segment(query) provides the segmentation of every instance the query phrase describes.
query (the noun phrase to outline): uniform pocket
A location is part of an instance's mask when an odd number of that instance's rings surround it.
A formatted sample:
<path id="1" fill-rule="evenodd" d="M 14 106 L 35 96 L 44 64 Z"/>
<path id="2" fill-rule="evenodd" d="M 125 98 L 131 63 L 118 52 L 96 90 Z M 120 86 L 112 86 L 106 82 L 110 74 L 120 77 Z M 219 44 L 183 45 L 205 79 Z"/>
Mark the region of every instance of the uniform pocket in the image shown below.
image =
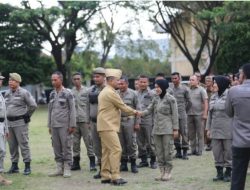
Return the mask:
<path id="1" fill-rule="evenodd" d="M 66 106 L 66 99 L 58 99 L 58 101 L 61 107 L 62 105 L 62 107 Z"/>

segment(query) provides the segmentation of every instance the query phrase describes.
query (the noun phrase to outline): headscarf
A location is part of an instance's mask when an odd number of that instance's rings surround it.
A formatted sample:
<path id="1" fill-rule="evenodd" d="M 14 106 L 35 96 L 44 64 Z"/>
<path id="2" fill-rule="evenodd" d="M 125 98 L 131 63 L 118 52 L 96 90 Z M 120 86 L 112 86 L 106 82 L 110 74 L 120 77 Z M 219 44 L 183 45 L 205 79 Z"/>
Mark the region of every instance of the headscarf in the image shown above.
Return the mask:
<path id="1" fill-rule="evenodd" d="M 168 90 L 169 85 L 168 81 L 164 79 L 158 79 L 160 80 L 156 80 L 155 83 L 161 88 L 162 92 L 159 96 L 160 96 L 161 99 L 165 96 L 166 92 L 167 88 Z"/>
<path id="2" fill-rule="evenodd" d="M 229 89 L 230 81 L 227 77 L 223 76 L 216 76 L 212 79 L 217 83 L 218 89 L 218 95 L 221 96 L 228 87 Z"/>

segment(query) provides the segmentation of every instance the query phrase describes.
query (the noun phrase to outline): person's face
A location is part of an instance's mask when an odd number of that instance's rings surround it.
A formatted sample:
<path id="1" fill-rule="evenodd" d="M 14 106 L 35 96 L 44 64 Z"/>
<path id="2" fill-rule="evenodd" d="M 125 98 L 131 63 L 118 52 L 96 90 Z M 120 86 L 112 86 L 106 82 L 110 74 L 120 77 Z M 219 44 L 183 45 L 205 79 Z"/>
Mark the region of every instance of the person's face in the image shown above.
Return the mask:
<path id="1" fill-rule="evenodd" d="M 52 74 L 51 79 L 52 86 L 55 88 L 60 88 L 62 85 L 62 81 L 60 77 L 58 77 L 60 76 L 56 74 Z"/>
<path id="2" fill-rule="evenodd" d="M 217 81 L 214 81 L 213 86 L 213 92 L 218 92 L 219 90 L 218 86 L 216 82 Z"/>
<path id="3" fill-rule="evenodd" d="M 180 83 L 180 79 L 178 75 L 172 75 L 171 78 L 171 80 L 174 85 L 178 85 Z"/>
<path id="4" fill-rule="evenodd" d="M 135 90 L 138 90 L 139 88 L 139 80 L 135 80 L 134 83 Z"/>
<path id="5" fill-rule="evenodd" d="M 94 73 L 93 78 L 95 85 L 103 85 L 105 80 L 105 76 L 102 74 L 95 74 Z"/>
<path id="6" fill-rule="evenodd" d="M 157 95 L 160 95 L 162 93 L 162 89 L 160 88 L 158 84 L 155 84 L 155 90 Z"/>
<path id="7" fill-rule="evenodd" d="M 81 86 L 82 82 L 82 77 L 79 75 L 74 75 L 72 78 L 72 82 L 74 86 L 78 87 Z"/>
<path id="8" fill-rule="evenodd" d="M 195 73 L 195 76 L 197 77 L 198 83 L 201 79 L 201 74 L 199 73 Z"/>
<path id="9" fill-rule="evenodd" d="M 119 82 L 119 88 L 121 92 L 125 92 L 127 89 L 128 88 L 128 84 L 125 80 L 121 79 Z"/>
<path id="10" fill-rule="evenodd" d="M 115 78 L 113 78 L 109 83 L 113 88 L 117 90 L 118 88 L 119 90 L 119 79 Z"/>
<path id="11" fill-rule="evenodd" d="M 205 84 L 207 88 L 209 88 L 213 86 L 213 81 L 211 80 L 205 80 Z"/>
<path id="12" fill-rule="evenodd" d="M 193 87 L 198 85 L 198 80 L 196 76 L 191 76 L 189 80 L 190 84 L 190 86 L 192 86 Z"/>
<path id="13" fill-rule="evenodd" d="M 14 90 L 18 88 L 19 84 L 20 83 L 10 78 L 8 84 L 9 84 L 9 88 L 13 89 Z"/>
<path id="14" fill-rule="evenodd" d="M 139 86 L 140 90 L 146 90 L 148 87 L 149 83 L 148 78 L 140 78 L 139 81 Z"/>
<path id="15" fill-rule="evenodd" d="M 0 79 L 0 88 L 2 86 L 3 80 L 4 79 Z"/>
<path id="16" fill-rule="evenodd" d="M 240 73 L 239 78 L 239 83 L 242 84 L 244 80 L 244 78 L 243 71 L 241 70 L 238 72 Z"/>

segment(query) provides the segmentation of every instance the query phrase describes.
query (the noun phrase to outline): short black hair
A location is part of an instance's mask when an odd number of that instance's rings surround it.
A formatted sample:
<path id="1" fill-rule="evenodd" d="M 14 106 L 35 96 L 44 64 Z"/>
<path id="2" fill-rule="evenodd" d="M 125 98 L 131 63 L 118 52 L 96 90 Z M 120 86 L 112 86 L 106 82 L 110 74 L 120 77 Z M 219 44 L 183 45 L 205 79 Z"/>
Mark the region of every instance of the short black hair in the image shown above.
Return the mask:
<path id="1" fill-rule="evenodd" d="M 127 84 L 128 82 L 128 77 L 124 75 L 123 74 L 120 80 L 124 80 Z"/>
<path id="2" fill-rule="evenodd" d="M 76 72 L 71 76 L 73 77 L 77 75 L 80 75 L 82 77 L 83 76 L 81 72 Z"/>
<path id="3" fill-rule="evenodd" d="M 180 77 L 180 73 L 178 72 L 173 72 L 171 75 L 171 76 L 176 75 L 179 77 Z"/>
<path id="4" fill-rule="evenodd" d="M 54 75 L 54 74 L 59 76 L 59 77 L 63 82 L 63 75 L 60 71 L 56 71 L 51 74 Z"/>
<path id="5" fill-rule="evenodd" d="M 244 76 L 245 74 L 246 79 L 250 79 L 250 63 L 246 63 L 248 64 L 244 64 L 242 68 L 243 70 Z"/>
<path id="6" fill-rule="evenodd" d="M 141 75 L 140 74 L 139 79 L 141 78 L 145 78 L 149 79 L 149 77 L 145 75 Z"/>
<path id="7" fill-rule="evenodd" d="M 161 77 L 165 78 L 165 74 L 160 72 L 158 73 L 157 73 L 155 77 Z"/>

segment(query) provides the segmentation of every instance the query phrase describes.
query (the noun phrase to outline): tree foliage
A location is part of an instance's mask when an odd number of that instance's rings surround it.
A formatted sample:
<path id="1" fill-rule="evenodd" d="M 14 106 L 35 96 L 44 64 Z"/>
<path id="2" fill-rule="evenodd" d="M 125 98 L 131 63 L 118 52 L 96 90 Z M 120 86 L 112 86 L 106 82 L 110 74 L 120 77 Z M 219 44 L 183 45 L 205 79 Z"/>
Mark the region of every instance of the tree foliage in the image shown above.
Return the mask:
<path id="1" fill-rule="evenodd" d="M 31 28 L 26 24 L 19 21 L 21 20 L 14 19 L 11 15 L 18 9 L 7 4 L 0 4 L 0 45 L 1 43 L 0 52 L 0 63 L 1 71 L 6 77 L 11 72 L 18 72 L 23 78 L 23 84 L 30 84 L 39 83 L 42 81 L 46 81 L 47 77 L 48 68 L 52 68 L 52 61 L 48 58 L 44 57 L 40 57 L 41 51 L 41 44 L 43 40 L 36 32 L 33 32 Z"/>

